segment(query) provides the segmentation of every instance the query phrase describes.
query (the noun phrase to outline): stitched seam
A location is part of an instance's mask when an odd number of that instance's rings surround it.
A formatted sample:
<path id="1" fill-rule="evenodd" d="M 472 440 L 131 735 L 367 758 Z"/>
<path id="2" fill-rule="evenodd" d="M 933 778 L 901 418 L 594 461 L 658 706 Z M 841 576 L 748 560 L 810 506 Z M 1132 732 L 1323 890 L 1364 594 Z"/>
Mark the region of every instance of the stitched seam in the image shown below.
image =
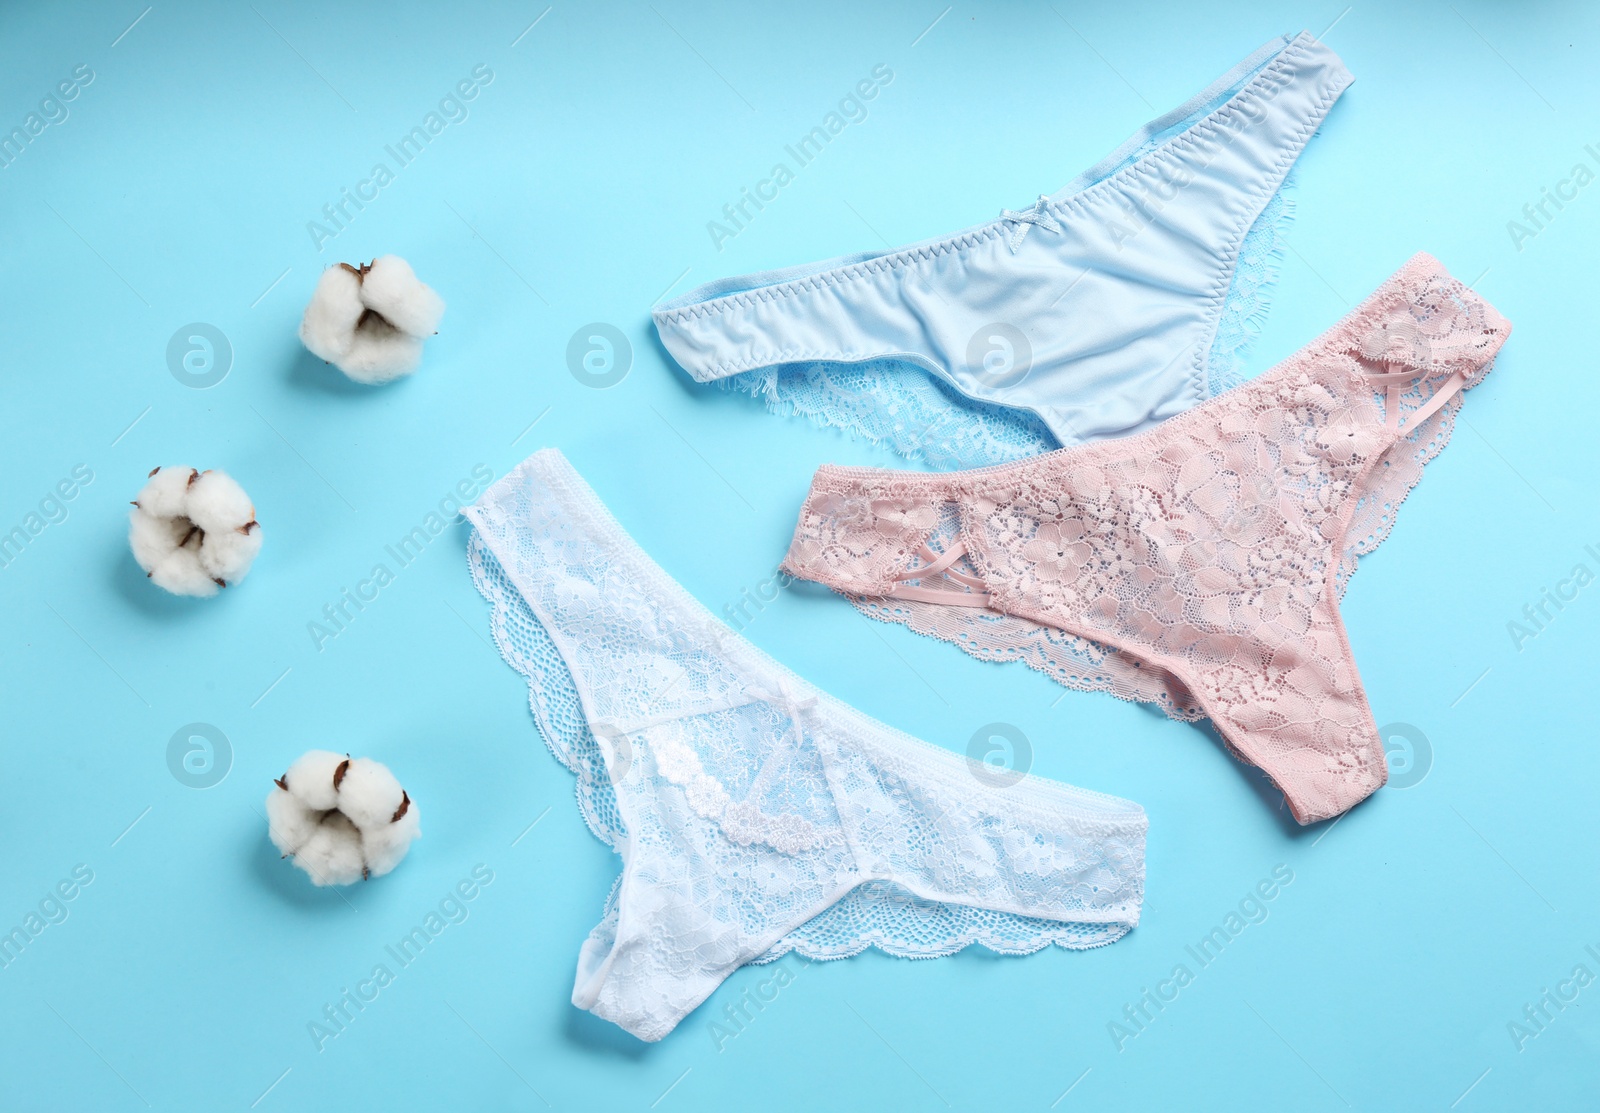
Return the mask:
<path id="1" fill-rule="evenodd" d="M 865 353 L 836 350 L 807 349 L 786 349 L 771 356 L 756 356 L 726 361 L 702 372 L 707 377 L 696 380 L 703 382 L 745 372 L 770 368 L 784 364 L 802 362 L 836 362 L 853 363 L 881 359 L 897 358 L 896 352 Z"/>
<path id="2" fill-rule="evenodd" d="M 1260 100 L 1260 91 L 1254 86 L 1276 71 L 1281 72 L 1292 63 L 1291 54 L 1304 54 L 1306 48 L 1298 42 L 1287 47 L 1272 63 L 1265 67 L 1227 103 L 1181 134 L 1104 179 L 1067 198 L 1051 202 L 1051 207 L 1066 210 L 1075 206 L 1086 207 L 1096 194 L 1107 192 L 1121 178 L 1147 177 L 1158 164 L 1164 165 L 1175 161 L 1181 154 L 1223 128 L 1226 122 L 1239 115 L 1244 108 Z"/>
<path id="3" fill-rule="evenodd" d="M 1257 209 L 1282 183 L 1283 176 L 1303 152 L 1305 143 L 1320 125 L 1342 88 L 1337 76 L 1324 87 L 1265 178 L 1266 184 L 1251 195 L 1251 207 Z M 790 348 L 771 355 L 732 358 L 710 366 L 693 376 L 701 382 L 788 362 L 811 361 L 862 361 L 877 358 L 892 358 L 894 353 L 850 353 L 837 349 L 823 351 L 805 348 Z M 1207 297 L 1205 335 L 1214 339 L 1215 326 L 1231 283 L 1239 250 L 1251 223 L 1241 221 L 1231 234 L 1233 239 L 1224 253 L 1221 273 Z M 800 293 L 802 283 L 807 291 L 852 281 L 844 276 L 847 268 L 795 281 L 794 288 L 761 301 Z M 695 316 L 709 316 L 752 303 L 738 300 L 792 285 L 784 284 L 716 301 L 724 304 L 713 310 L 710 303 L 673 312 L 683 314 L 696 309 Z M 1210 344 L 1196 351 L 1187 381 L 1191 392 L 1204 391 L 1204 361 L 1209 352 Z M 991 226 L 992 234 L 999 234 L 998 226 Z"/>
<path id="4" fill-rule="evenodd" d="M 756 289 L 714 298 L 707 302 L 656 314 L 658 321 L 678 321 L 722 314 L 731 310 L 836 285 L 939 256 L 1005 234 L 998 220 L 973 230 L 918 247 L 897 250 L 876 259 L 846 265 L 813 275 Z M 1226 104 L 1198 124 L 1141 158 L 1068 198 L 1047 204 L 1051 210 L 1067 211 L 1085 205 L 1120 181 L 1146 174 L 1156 163 L 1176 156 L 1176 151 L 1195 145 L 1203 133 L 1208 137 L 1252 99 L 1259 99 L 1258 82 L 1285 69 L 1308 49 L 1303 43 L 1294 42 L 1264 68 Z"/>
<path id="5" fill-rule="evenodd" d="M 923 261 L 976 245 L 1005 233 L 996 222 L 933 243 L 897 250 L 875 259 L 831 269 L 820 273 L 734 294 L 720 296 L 704 303 L 655 314 L 658 320 L 676 322 L 686 319 L 720 315 L 732 310 L 860 280 L 877 273 L 895 270 L 911 263 Z"/>
<path id="6" fill-rule="evenodd" d="M 1207 395 L 1208 361 L 1211 348 L 1215 342 L 1216 328 L 1237 268 L 1238 256 L 1245 238 L 1254 222 L 1253 218 L 1248 222 L 1240 221 L 1232 233 L 1233 239 L 1225 251 L 1222 272 L 1210 296 L 1210 304 L 1206 311 L 1205 345 L 1197 345 L 1190 377 L 1190 387 L 1202 398 Z M 1342 91 L 1340 78 L 1336 76 L 1324 89 L 1308 114 L 1296 130 L 1289 146 L 1281 153 L 1266 181 L 1276 184 L 1258 191 L 1251 203 L 1257 218 L 1271 195 L 1282 186 L 1284 176 L 1303 151 L 1306 144 L 1321 124 L 1333 102 Z"/>

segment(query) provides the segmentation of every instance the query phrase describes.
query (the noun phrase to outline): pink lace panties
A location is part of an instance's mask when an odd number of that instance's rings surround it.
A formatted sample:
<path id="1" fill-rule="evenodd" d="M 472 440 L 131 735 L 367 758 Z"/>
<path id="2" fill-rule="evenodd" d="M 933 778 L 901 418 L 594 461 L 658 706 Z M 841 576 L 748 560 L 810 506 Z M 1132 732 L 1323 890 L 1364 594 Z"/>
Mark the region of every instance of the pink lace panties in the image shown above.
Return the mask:
<path id="1" fill-rule="evenodd" d="M 1337 605 L 1357 560 L 1386 537 L 1398 506 L 1449 437 L 1465 389 L 1482 380 L 1511 325 L 1429 256 L 1420 253 L 1332 330 L 1262 376 L 1137 436 L 1068 448 L 1017 463 L 943 475 L 824 466 L 814 479 L 783 569 L 846 594 L 866 613 L 953 641 L 977 657 L 1024 659 L 1066 684 L 1157 703 L 1176 719 L 1211 718 L 1231 750 L 1272 777 L 1302 825 L 1343 813 L 1386 782 L 1385 754 L 1356 669 Z"/>

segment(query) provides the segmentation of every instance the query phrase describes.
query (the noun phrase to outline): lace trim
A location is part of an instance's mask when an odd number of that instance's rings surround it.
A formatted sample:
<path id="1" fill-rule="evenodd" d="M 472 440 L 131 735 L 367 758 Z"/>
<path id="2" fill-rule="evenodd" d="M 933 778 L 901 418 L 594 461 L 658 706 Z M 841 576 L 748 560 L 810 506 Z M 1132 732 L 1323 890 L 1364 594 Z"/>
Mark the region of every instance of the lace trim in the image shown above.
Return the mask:
<path id="1" fill-rule="evenodd" d="M 753 961 L 753 965 L 768 964 L 792 952 L 814 961 L 832 961 L 856 956 L 871 948 L 900 958 L 927 959 L 949 956 L 975 944 L 996 953 L 1009 956 L 1030 955 L 1053 945 L 1070 950 L 1086 950 L 1115 943 L 1132 929 L 1126 923 L 1065 923 L 924 900 L 889 882 L 869 882 L 859 887 Z"/>
<path id="2" fill-rule="evenodd" d="M 575 797 L 583 820 L 596 837 L 618 854 L 628 838 L 602 752 L 585 719 L 578 691 L 566 662 L 482 538 L 474 530 L 468 542 L 468 563 L 476 588 L 491 605 L 490 630 L 502 658 L 527 681 L 529 705 L 538 732 L 553 757 L 576 776 Z"/>
<path id="3" fill-rule="evenodd" d="M 1122 937 L 1136 921 L 1143 886 L 1142 819 L 1116 818 L 1046 800 L 1064 796 L 1087 802 L 1099 800 L 1126 807 L 1126 802 L 1062 785 L 1035 784 L 1036 802 L 1025 793 L 1009 797 L 1023 813 L 1074 814 L 1071 840 L 1078 851 L 1084 839 L 1098 839 L 1103 862 L 1083 861 L 1083 870 L 1104 869 L 1119 881 L 1108 890 L 1103 879 L 1092 891 L 1097 915 L 1126 888 L 1126 909 L 1108 922 L 1054 920 L 920 898 L 888 881 L 866 881 L 773 944 L 753 962 L 769 962 L 792 951 L 813 959 L 843 958 L 871 947 L 904 958 L 944 956 L 976 943 L 1002 954 L 1026 954 L 1053 944 L 1074 950 L 1103 945 Z M 476 586 L 492 606 L 491 628 L 502 657 L 526 679 L 534 721 L 552 755 L 576 775 L 579 811 L 594 834 L 620 855 L 629 838 L 602 749 L 585 717 L 582 699 L 566 660 L 481 534 L 475 530 L 468 544 L 468 561 Z M 697 815 L 719 822 L 730 839 L 741 845 L 765 844 L 787 855 L 837 840 L 797 815 L 773 816 L 731 799 L 724 785 L 708 773 L 694 749 L 653 732 L 648 741 L 663 777 L 687 791 Z M 815 690 L 727 630 L 642 555 L 623 550 L 632 544 L 586 488 L 564 492 L 597 517 L 602 537 L 614 530 L 613 557 L 645 593 L 654 591 L 682 629 L 708 623 L 721 631 L 715 644 L 740 662 L 760 661 L 782 686 Z M 1053 846 L 1024 842 L 1022 829 L 1002 825 L 991 838 L 1018 870 L 1049 870 Z M 823 693 L 815 697 L 843 714 L 845 728 L 869 725 L 888 741 L 934 751 L 933 747 L 877 724 Z M 620 893 L 616 887 L 592 939 L 601 952 L 609 951 L 607 931 L 614 937 Z M 931 787 L 954 782 L 905 754 L 899 762 L 908 776 Z M 882 771 L 896 766 L 891 753 L 874 751 L 874 760 Z M 680 594 L 696 613 L 674 605 Z M 545 473 L 544 480 L 555 486 L 562 477 Z M 976 782 L 960 786 L 970 796 Z"/>
<path id="4" fill-rule="evenodd" d="M 1207 397 L 1215 397 L 1247 380 L 1241 368 L 1261 333 L 1286 253 L 1288 236 L 1295 214 L 1296 170 L 1292 167 L 1241 243 L 1230 286 L 1207 358 Z"/>
<path id="5" fill-rule="evenodd" d="M 1335 575 L 1335 589 L 1341 600 L 1361 558 L 1375 551 L 1388 537 L 1396 521 L 1399 508 L 1422 479 L 1425 469 L 1450 441 L 1464 398 L 1459 395 L 1393 447 L 1378 466 L 1372 487 L 1359 498 L 1346 535 L 1347 542 Z"/>
<path id="6" fill-rule="evenodd" d="M 1153 704 L 1175 721 L 1194 722 L 1206 717 L 1203 708 L 1177 680 L 1162 670 L 1148 668 L 1128 654 L 1026 619 L 978 610 L 959 609 L 941 605 L 845 594 L 845 598 L 867 617 L 886 623 L 904 625 L 916 633 L 950 643 L 977 660 L 1002 663 L 1018 661 L 1064 686 L 1075 690 L 1104 693 L 1129 702 Z"/>
<path id="7" fill-rule="evenodd" d="M 892 358 L 853 363 L 805 362 L 764 367 L 716 380 L 720 388 L 761 399 L 773 415 L 805 417 L 820 427 L 837 429 L 940 471 L 1004 464 L 1049 452 L 1061 446 L 1042 419 L 1029 411 L 975 400 L 919 366 Z M 1260 332 L 1286 249 L 1287 232 L 1293 220 L 1293 169 L 1245 235 L 1207 359 L 1209 396 L 1213 397 L 1244 381 L 1239 369 Z"/>
<path id="8" fill-rule="evenodd" d="M 847 594 L 845 598 L 867 617 L 886 623 L 901 624 L 918 633 L 948 642 L 977 659 L 999 663 L 1018 661 L 1072 689 L 1107 693 L 1126 701 L 1154 703 L 1173 720 L 1195 721 L 1205 716 L 1197 700 L 1164 670 L 1147 668 L 1132 655 L 1043 624 L 981 608 L 953 607 L 930 602 Z M 929 544 L 934 551 L 943 552 L 956 541 L 961 523 L 953 505 L 946 505 L 940 514 Z M 980 571 L 965 555 L 955 565 L 953 570 L 977 577 Z M 906 514 L 885 510 L 888 520 L 903 520 Z M 917 529 L 921 519 L 905 523 Z"/>
<path id="9" fill-rule="evenodd" d="M 884 358 L 855 364 L 814 362 L 767 367 L 717 380 L 720 388 L 761 398 L 770 412 L 780 416 L 803 416 L 821 427 L 839 429 L 867 442 L 883 445 L 903 457 L 944 470 L 1023 459 L 1060 446 L 1041 419 L 1030 412 L 973 400 L 916 365 Z"/>

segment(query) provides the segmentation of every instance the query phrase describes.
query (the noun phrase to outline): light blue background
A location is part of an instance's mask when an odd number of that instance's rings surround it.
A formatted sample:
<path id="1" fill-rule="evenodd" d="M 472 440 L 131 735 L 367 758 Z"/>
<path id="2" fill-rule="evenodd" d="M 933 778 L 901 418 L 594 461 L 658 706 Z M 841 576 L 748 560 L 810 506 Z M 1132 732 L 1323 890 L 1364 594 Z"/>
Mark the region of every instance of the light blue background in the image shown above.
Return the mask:
<path id="1" fill-rule="evenodd" d="M 252 7 L 175 4 L 9 5 L 0 22 L 0 125 L 9 130 L 81 62 L 96 78 L 1 176 L 0 529 L 10 530 L 78 463 L 95 479 L 0 575 L 4 780 L 0 928 L 10 928 L 80 862 L 95 879 L 0 975 L 0 1105 L 8 1110 L 595 1109 L 1591 1109 L 1600 1075 L 1600 982 L 1518 1049 L 1507 1025 L 1600 949 L 1593 701 L 1600 586 L 1591 586 L 1518 652 L 1506 625 L 1580 561 L 1599 573 L 1594 317 L 1600 185 L 1590 186 L 1518 251 L 1506 225 L 1583 160 L 1600 169 L 1595 11 L 1574 5 L 964 5 L 920 4 L 557 4 L 523 35 L 546 4 L 331 6 L 261 0 Z M 319 652 L 306 628 L 480 462 L 500 475 L 541 444 L 559 445 L 648 552 L 717 612 L 772 575 L 812 469 L 824 461 L 895 464 L 886 454 L 685 379 L 655 345 L 646 310 L 660 296 L 713 278 L 944 234 L 1054 189 L 1274 34 L 1326 31 L 1357 79 L 1303 159 L 1291 251 L 1251 371 L 1271 365 L 1327 326 L 1419 248 L 1433 252 L 1515 322 L 1516 334 L 1386 544 L 1353 581 L 1344 613 L 1378 722 L 1413 724 L 1434 752 L 1421 784 L 1383 791 L 1335 825 L 1298 830 L 1269 786 L 1200 729 L 864 620 L 827 593 L 796 587 L 756 616 L 746 635 L 811 680 L 887 722 L 959 751 L 981 724 L 1009 721 L 1032 739 L 1034 772 L 1139 800 L 1151 814 L 1146 917 L 1126 940 L 1095 952 L 903 962 L 875 954 L 807 969 L 720 1051 L 706 1025 L 771 971 L 743 970 L 663 1043 L 646 1047 L 568 1004 L 575 958 L 616 871 L 573 807 L 572 782 L 535 737 L 520 680 L 492 651 L 457 524 Z M 425 835 L 396 874 L 340 893 L 314 889 L 268 845 L 260 807 L 273 776 L 313 745 L 372 755 L 393 767 L 421 807 Z M 267 541 L 248 582 L 211 601 L 174 600 L 149 587 L 126 550 L 126 503 L 158 463 L 226 468 L 255 498 Z M 358 389 L 300 349 L 294 327 L 321 267 L 400 252 L 450 303 L 419 375 L 386 389 Z M 719 254 L 705 224 L 881 62 L 896 75 L 870 108 Z M 455 123 L 319 253 L 305 228 L 481 62 L 495 75 Z M 454 924 L 320 1052 L 307 1027 L 480 862 L 495 877 Z M 188 789 L 167 770 L 168 738 L 190 722 L 214 723 L 231 740 L 232 768 L 215 788 Z M 598 320 L 631 338 L 633 369 L 614 389 L 591 390 L 566 370 L 568 338 Z M 168 337 L 197 320 L 224 330 L 234 363 L 219 386 L 193 390 L 168 374 Z M 1185 953 L 1280 864 L 1295 878 L 1207 969 Z M 1182 962 L 1195 980 L 1120 1052 L 1107 1025 Z"/>

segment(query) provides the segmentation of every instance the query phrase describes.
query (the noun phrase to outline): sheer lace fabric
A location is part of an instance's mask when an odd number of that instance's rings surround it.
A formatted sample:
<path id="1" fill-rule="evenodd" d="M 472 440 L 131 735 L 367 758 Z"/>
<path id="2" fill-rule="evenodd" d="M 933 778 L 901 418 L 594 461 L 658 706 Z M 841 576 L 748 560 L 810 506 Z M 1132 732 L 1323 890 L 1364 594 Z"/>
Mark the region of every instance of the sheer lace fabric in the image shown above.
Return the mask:
<path id="1" fill-rule="evenodd" d="M 806 362 L 758 369 L 717 381 L 722 388 L 747 393 L 762 400 L 770 411 L 783 416 L 801 415 L 822 426 L 839 429 L 937 469 L 983 466 L 1039 455 L 1060 445 L 1040 418 L 1025 410 L 970 398 L 919 366 L 894 358 L 852 363 Z"/>
<path id="2" fill-rule="evenodd" d="M 1023 659 L 1067 685 L 1157 703 L 1177 718 L 1210 717 L 1234 752 L 1272 775 L 1302 824 L 1341 813 L 1385 782 L 1384 755 L 1338 613 L 1338 601 L 1359 559 L 1387 537 L 1399 505 L 1449 437 L 1464 391 L 1480 381 L 1509 330 L 1507 321 L 1426 255 L 1419 255 L 1334 329 L 1266 374 L 1136 437 L 1068 448 L 1022 463 L 945 475 L 824 467 L 813 482 L 784 568 L 793 575 L 826 583 L 875 613 L 993 659 Z M 954 578 L 915 575 L 941 554 L 955 554 Z"/>
<path id="3" fill-rule="evenodd" d="M 598 925 L 581 950 L 573 1001 L 645 1039 L 660 1039 L 741 964 L 770 961 L 792 949 L 815 958 L 842 958 L 871 946 L 909 957 L 944 955 L 976 942 L 1000 953 L 1022 954 L 1053 944 L 1077 949 L 1113 942 L 1136 924 L 1142 895 L 1145 816 L 1136 804 L 1036 778 L 1000 788 L 973 777 L 962 758 L 892 730 L 822 693 L 728 630 L 638 549 L 559 453 L 546 449 L 523 463 L 466 512 L 475 527 L 468 553 L 475 581 L 493 605 L 493 630 L 502 653 L 528 680 L 533 717 L 554 755 L 576 774 L 579 809 L 592 830 L 622 857 L 622 873 Z"/>

